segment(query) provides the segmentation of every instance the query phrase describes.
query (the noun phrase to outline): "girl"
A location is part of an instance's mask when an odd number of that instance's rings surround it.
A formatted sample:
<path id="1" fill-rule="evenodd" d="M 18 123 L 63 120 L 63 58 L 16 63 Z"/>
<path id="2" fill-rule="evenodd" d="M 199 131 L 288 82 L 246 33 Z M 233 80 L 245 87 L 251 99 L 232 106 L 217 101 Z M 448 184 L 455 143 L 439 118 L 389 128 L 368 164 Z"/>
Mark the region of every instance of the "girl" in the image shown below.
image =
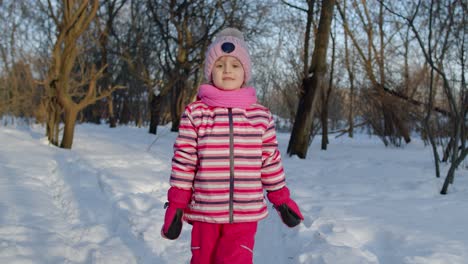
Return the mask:
<path id="1" fill-rule="evenodd" d="M 168 191 L 168 198 L 162 236 L 169 239 L 177 239 L 181 231 L 183 219 L 193 225 L 191 241 L 192 255 L 191 264 L 235 263 L 244 264 L 252 263 L 255 234 L 257 229 L 257 222 L 267 216 L 267 208 L 263 191 L 266 190 L 268 198 L 278 212 L 284 223 L 290 227 L 296 226 L 304 219 L 297 205 L 291 198 L 285 183 L 285 177 L 277 142 L 273 117 L 269 110 L 257 102 L 255 88 L 245 86 L 251 76 L 251 63 L 248 49 L 241 32 L 233 28 L 227 28 L 219 33 L 207 50 L 204 70 L 205 78 L 210 82 L 200 86 L 197 101 L 188 105 L 181 119 L 178 136 L 174 145 L 174 152 L 170 181 L 171 187 Z"/>

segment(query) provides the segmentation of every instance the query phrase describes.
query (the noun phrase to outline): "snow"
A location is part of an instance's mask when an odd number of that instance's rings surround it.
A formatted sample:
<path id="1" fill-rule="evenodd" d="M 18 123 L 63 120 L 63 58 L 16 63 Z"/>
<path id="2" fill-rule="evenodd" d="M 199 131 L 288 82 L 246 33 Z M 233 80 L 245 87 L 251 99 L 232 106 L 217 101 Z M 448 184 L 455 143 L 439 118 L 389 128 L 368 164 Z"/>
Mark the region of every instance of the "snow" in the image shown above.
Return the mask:
<path id="1" fill-rule="evenodd" d="M 190 225 L 186 224 L 180 238 L 174 242 L 161 238 L 160 231 L 163 222 L 173 143 L 177 134 L 169 131 L 169 127 L 160 127 L 157 136 L 147 134 L 147 128 L 121 127 L 113 129 L 102 126 L 84 124 L 77 126 L 72 150 L 59 149 L 48 144 L 42 126 L 22 127 L 0 127 L 0 263 L 188 263 L 190 259 Z M 285 155 L 289 134 L 279 132 L 278 136 L 289 187 L 306 219 L 300 226 L 290 229 L 285 226 L 271 207 L 268 218 L 260 222 L 255 246 L 254 263 L 378 264 L 460 264 L 468 262 L 468 171 L 464 162 L 446 196 L 438 194 L 444 180 L 435 178 L 431 150 L 417 139 L 402 148 L 385 148 L 378 138 L 358 134 L 354 139 L 330 137 L 329 150 L 319 150 L 320 138 L 316 137 L 305 160 Z M 448 168 L 444 163 L 442 169 L 444 175 Z"/>

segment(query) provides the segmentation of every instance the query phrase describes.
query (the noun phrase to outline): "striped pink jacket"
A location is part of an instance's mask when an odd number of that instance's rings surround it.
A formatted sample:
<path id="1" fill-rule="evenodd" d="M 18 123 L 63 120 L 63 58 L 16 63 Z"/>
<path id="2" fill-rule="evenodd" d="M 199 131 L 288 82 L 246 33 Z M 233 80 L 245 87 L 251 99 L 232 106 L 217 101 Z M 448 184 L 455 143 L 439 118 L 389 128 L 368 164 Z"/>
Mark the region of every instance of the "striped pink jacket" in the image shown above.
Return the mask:
<path id="1" fill-rule="evenodd" d="M 285 177 L 280 154 L 278 150 L 274 121 L 269 110 L 263 106 L 255 104 L 246 109 L 236 108 L 212 107 L 200 101 L 196 101 L 187 106 L 181 120 L 179 128 L 179 134 L 174 145 L 174 156 L 172 162 L 172 171 L 170 181 L 171 186 L 186 189 L 194 188 L 191 202 L 185 212 L 185 220 L 215 223 L 233 223 L 259 221 L 267 216 L 267 209 L 263 191 L 272 191 L 277 190 L 285 186 Z"/>

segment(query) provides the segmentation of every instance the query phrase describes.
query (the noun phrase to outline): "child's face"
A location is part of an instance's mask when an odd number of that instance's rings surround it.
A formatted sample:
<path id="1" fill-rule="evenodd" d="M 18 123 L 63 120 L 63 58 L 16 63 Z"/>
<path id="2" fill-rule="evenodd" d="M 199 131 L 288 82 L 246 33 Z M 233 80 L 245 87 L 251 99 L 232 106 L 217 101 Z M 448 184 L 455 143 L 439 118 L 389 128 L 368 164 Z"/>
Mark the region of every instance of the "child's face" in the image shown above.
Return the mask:
<path id="1" fill-rule="evenodd" d="M 223 56 L 218 59 L 215 63 L 213 67 L 212 73 L 212 77 L 214 85 L 220 89 L 227 90 L 235 90 L 240 89 L 244 81 L 244 70 L 242 65 L 240 61 L 234 57 L 228 56 Z"/>

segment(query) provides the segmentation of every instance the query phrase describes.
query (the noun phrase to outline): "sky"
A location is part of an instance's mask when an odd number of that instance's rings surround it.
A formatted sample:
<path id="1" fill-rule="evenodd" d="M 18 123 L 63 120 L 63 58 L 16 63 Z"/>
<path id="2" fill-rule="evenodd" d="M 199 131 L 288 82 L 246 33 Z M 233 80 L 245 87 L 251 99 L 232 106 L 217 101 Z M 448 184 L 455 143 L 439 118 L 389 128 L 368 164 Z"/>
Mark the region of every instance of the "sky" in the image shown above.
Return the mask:
<path id="1" fill-rule="evenodd" d="M 185 223 L 180 238 L 174 241 L 165 240 L 160 235 L 169 180 L 173 143 L 177 134 L 170 131 L 170 126 L 159 127 L 157 136 L 146 133 L 148 128 L 118 127 L 112 130 L 103 125 L 80 124 L 76 127 L 74 143 L 70 151 L 49 145 L 42 126 L 4 125 L 2 121 L 0 131 L 0 263 L 154 263 L 159 264 L 190 263 L 190 225 Z M 416 138 L 411 143 L 400 148 L 385 147 L 378 138 L 359 133 L 352 139 L 343 136 L 338 138 L 331 136 L 328 151 L 320 150 L 320 137 L 315 137 L 306 159 L 286 156 L 286 149 L 290 134 L 278 133 L 279 146 L 282 153 L 288 186 L 305 217 L 304 222 L 294 229 L 286 227 L 269 203 L 270 216 L 259 222 L 254 251 L 254 264 L 284 263 L 341 264 L 468 264 L 468 166 L 466 160 L 457 172 L 454 184 L 450 186 L 448 195 L 439 195 L 444 180 L 435 178 L 431 149 Z M 443 176 L 449 167 L 442 164 Z"/>

